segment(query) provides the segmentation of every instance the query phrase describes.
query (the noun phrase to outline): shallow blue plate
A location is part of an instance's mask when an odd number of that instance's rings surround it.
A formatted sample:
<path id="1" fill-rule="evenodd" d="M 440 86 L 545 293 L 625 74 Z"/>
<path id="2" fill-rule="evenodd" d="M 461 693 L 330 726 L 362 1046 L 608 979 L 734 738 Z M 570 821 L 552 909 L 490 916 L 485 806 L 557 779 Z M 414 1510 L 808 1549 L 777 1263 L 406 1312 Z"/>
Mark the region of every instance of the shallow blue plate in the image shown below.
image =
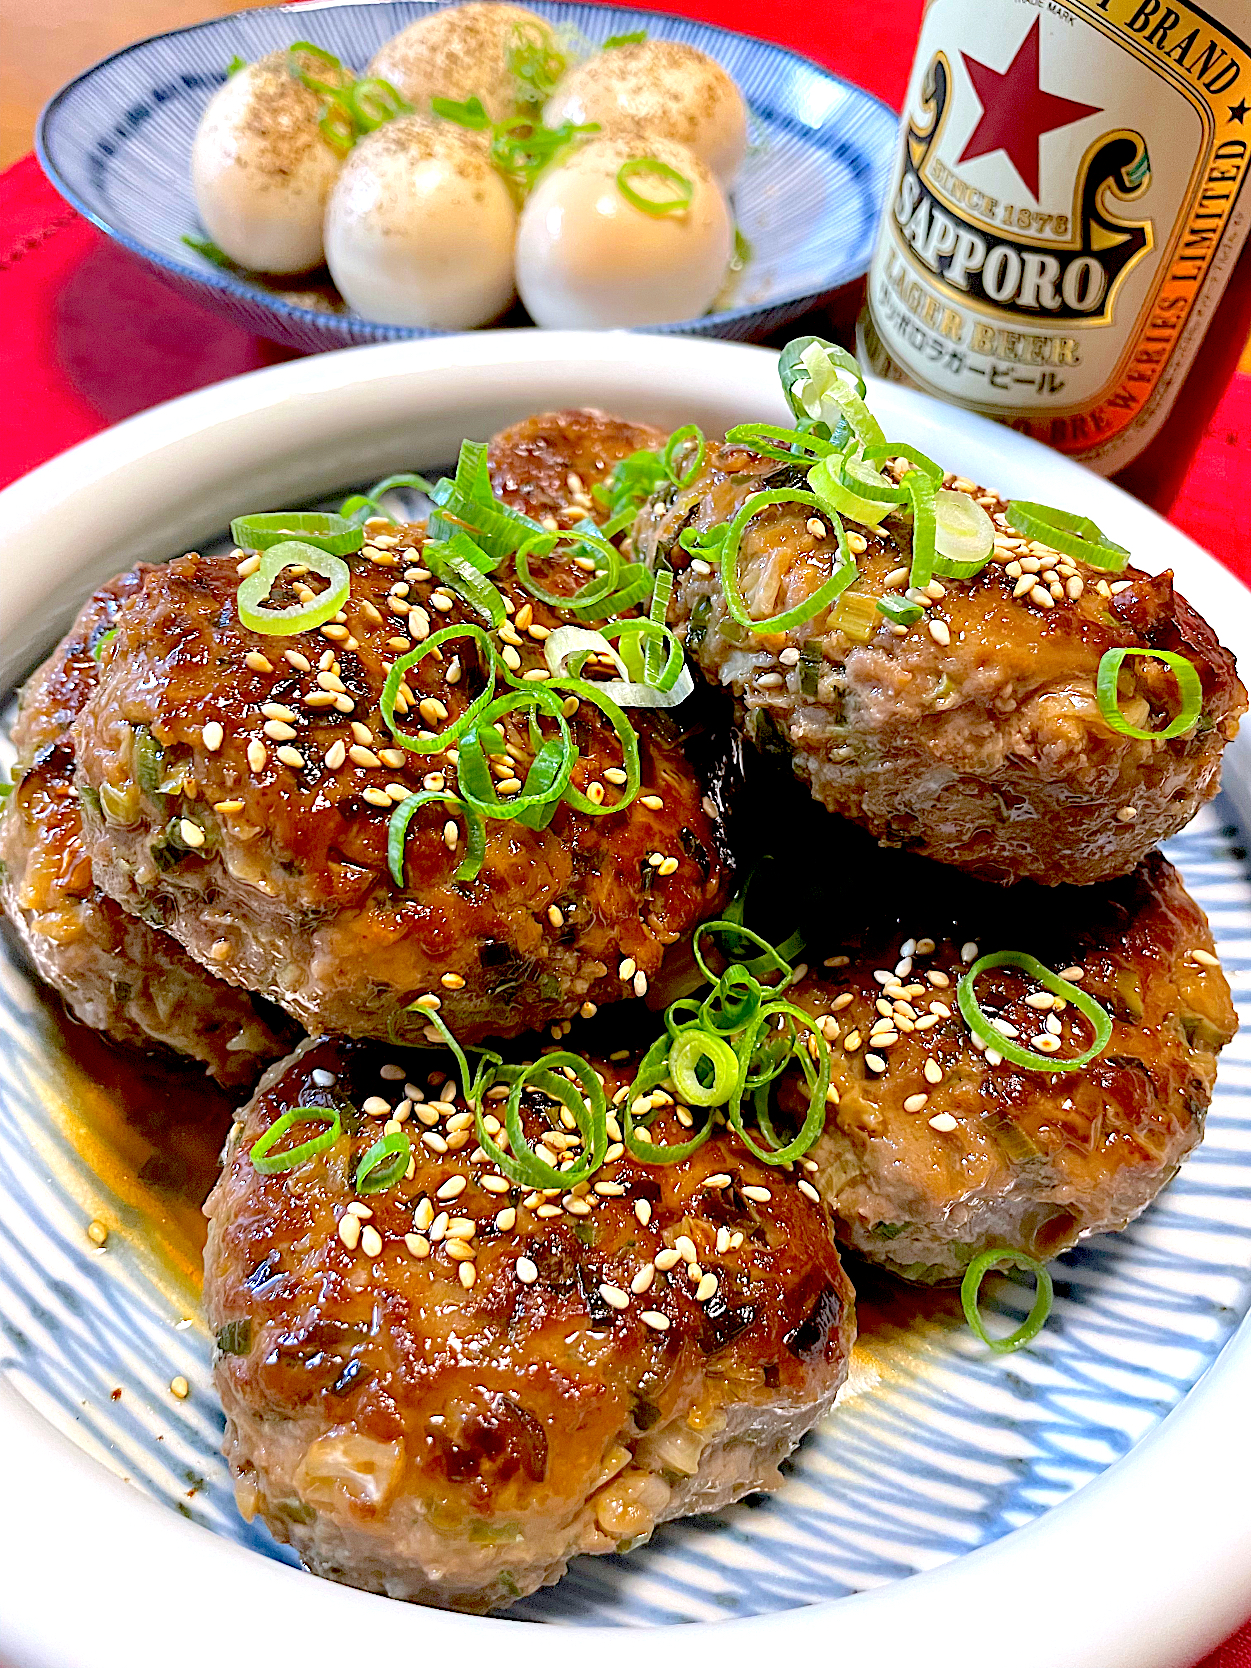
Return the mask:
<path id="1" fill-rule="evenodd" d="M 370 0 L 245 11 L 138 42 L 86 71 L 53 96 L 36 130 L 38 158 L 58 192 L 105 233 L 153 265 L 177 287 L 265 337 L 308 351 L 444 333 L 370 322 L 344 309 L 330 285 L 302 277 L 274 284 L 219 269 L 181 243 L 183 234 L 201 232 L 190 183 L 190 148 L 202 112 L 235 55 L 251 60 L 307 37 L 361 70 L 384 41 L 436 5 L 425 0 Z M 594 42 L 637 29 L 694 45 L 723 63 L 751 107 L 751 142 L 733 194 L 738 223 L 753 252 L 735 287 L 735 305 L 661 330 L 753 341 L 797 317 L 823 296 L 866 272 L 893 152 L 897 118 L 886 105 L 807 60 L 776 46 L 686 19 L 614 6 L 535 2 L 535 10 Z"/>

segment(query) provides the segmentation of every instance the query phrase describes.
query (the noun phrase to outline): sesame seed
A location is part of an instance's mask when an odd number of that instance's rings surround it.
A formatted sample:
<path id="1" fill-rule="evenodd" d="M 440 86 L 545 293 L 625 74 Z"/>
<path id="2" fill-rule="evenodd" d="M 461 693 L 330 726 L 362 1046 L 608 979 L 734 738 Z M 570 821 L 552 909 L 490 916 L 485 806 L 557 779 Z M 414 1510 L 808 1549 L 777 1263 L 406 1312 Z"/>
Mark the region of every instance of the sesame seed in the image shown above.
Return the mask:
<path id="1" fill-rule="evenodd" d="M 621 961 L 618 971 L 618 976 L 621 982 L 629 982 L 633 977 L 636 970 L 636 965 L 633 958 L 627 957 Z"/>
<path id="2" fill-rule="evenodd" d="M 929 1098 L 928 1094 L 923 1092 L 906 1097 L 903 1103 L 903 1107 L 906 1112 L 913 1113 L 920 1112 L 927 1103 Z"/>
<path id="3" fill-rule="evenodd" d="M 169 1388 L 171 1393 L 179 1400 L 186 1400 L 190 1393 L 190 1387 L 187 1379 L 182 1375 L 177 1375 L 170 1381 Z"/>
<path id="4" fill-rule="evenodd" d="M 414 1006 L 436 1011 L 441 1007 L 441 999 L 432 993 L 425 993 L 416 999 Z"/>
<path id="5" fill-rule="evenodd" d="M 387 1100 L 379 1096 L 368 1096 L 361 1102 L 361 1109 L 369 1115 L 375 1117 L 389 1116 L 392 1110 L 391 1105 Z"/>
<path id="6" fill-rule="evenodd" d="M 301 752 L 292 746 L 285 745 L 277 748 L 276 757 L 281 763 L 294 770 L 302 770 L 305 765 L 305 759 Z"/>
<path id="7" fill-rule="evenodd" d="M 609 1306 L 617 1310 L 625 1310 L 629 1305 L 629 1295 L 616 1286 L 602 1283 L 598 1288 L 599 1294 Z"/>
<path id="8" fill-rule="evenodd" d="M 369 1225 L 363 1228 L 360 1238 L 361 1248 L 367 1256 L 373 1258 L 381 1254 L 383 1243 L 380 1235 L 373 1226 Z"/>
<path id="9" fill-rule="evenodd" d="M 365 768 L 373 768 L 380 766 L 380 761 L 375 753 L 362 744 L 354 744 L 348 751 L 347 756 L 353 763 Z"/>
<path id="10" fill-rule="evenodd" d="M 655 1311 L 643 1311 L 640 1317 L 644 1324 L 654 1331 L 664 1332 L 670 1329 L 670 1319 L 662 1313 Z"/>
<path id="11" fill-rule="evenodd" d="M 861 1036 L 858 1030 L 851 1030 L 843 1040 L 843 1050 L 849 1053 L 852 1053 L 859 1049 L 861 1042 Z"/>
<path id="12" fill-rule="evenodd" d="M 245 664 L 251 670 L 264 673 L 273 673 L 273 667 L 267 657 L 257 651 L 251 650 L 245 656 Z"/>
<path id="13" fill-rule="evenodd" d="M 651 1288 L 655 1274 L 655 1265 L 649 1262 L 639 1269 L 633 1277 L 630 1284 L 630 1291 L 636 1295 L 641 1295 Z"/>
<path id="14" fill-rule="evenodd" d="M 470 1244 L 461 1236 L 449 1233 L 443 1242 L 445 1251 L 452 1260 L 457 1261 L 473 1260 L 476 1256 L 476 1252 Z"/>
<path id="15" fill-rule="evenodd" d="M 652 1207 L 649 1201 L 642 1199 L 635 1200 L 634 1211 L 637 1219 L 643 1227 L 649 1225 L 652 1215 Z"/>
<path id="16" fill-rule="evenodd" d="M 936 1060 L 930 1058 L 925 1061 L 923 1068 L 923 1074 L 927 1082 L 933 1085 L 939 1085 L 943 1079 L 942 1069 Z"/>
<path id="17" fill-rule="evenodd" d="M 533 1284 L 538 1278 L 538 1267 L 528 1258 L 523 1256 L 518 1258 L 515 1267 L 518 1279 L 526 1284 Z"/>
<path id="18" fill-rule="evenodd" d="M 939 1132 L 946 1133 L 953 1131 L 958 1127 L 957 1121 L 951 1114 L 944 1112 L 935 1115 L 928 1120 L 929 1126 Z"/>
<path id="19" fill-rule="evenodd" d="M 476 1279 L 476 1269 L 472 1261 L 461 1261 L 458 1266 L 458 1275 L 462 1287 L 467 1290 L 472 1288 Z"/>
<path id="20" fill-rule="evenodd" d="M 1060 1039 L 1050 1032 L 1044 1032 L 1035 1035 L 1029 1039 L 1029 1045 L 1040 1053 L 1056 1053 L 1061 1046 Z"/>
<path id="21" fill-rule="evenodd" d="M 598 781 L 593 781 L 588 784 L 586 791 L 586 798 L 596 805 L 602 804 L 605 796 L 605 790 L 603 784 Z"/>
<path id="22" fill-rule="evenodd" d="M 644 997 L 648 988 L 648 981 L 646 973 L 640 969 L 635 972 L 632 982 L 633 992 L 638 999 Z"/>
<path id="23" fill-rule="evenodd" d="M 338 1237 L 345 1247 L 350 1250 L 355 1250 L 360 1238 L 361 1226 L 359 1218 L 349 1213 L 345 1213 L 340 1219 L 338 1225 Z"/>
<path id="24" fill-rule="evenodd" d="M 823 521 L 818 517 L 813 516 L 808 518 L 806 522 L 806 529 L 813 538 L 822 539 L 827 535 L 827 529 Z"/>
<path id="25" fill-rule="evenodd" d="M 429 1241 L 421 1233 L 409 1233 L 404 1236 L 404 1242 L 411 1255 L 418 1260 L 427 1258 L 430 1254 L 431 1247 Z"/>
<path id="26" fill-rule="evenodd" d="M 108 1237 L 108 1228 L 97 1219 L 90 1222 L 87 1227 L 86 1231 L 89 1238 L 97 1247 L 104 1247 Z"/>
<path id="27" fill-rule="evenodd" d="M 265 768 L 268 758 L 267 750 L 262 742 L 256 738 L 248 743 L 247 754 L 247 760 L 249 767 L 253 774 L 258 774 Z"/>
<path id="28" fill-rule="evenodd" d="M 978 945 L 972 941 L 968 941 L 961 948 L 960 955 L 962 962 L 968 964 L 978 959 Z"/>
<path id="29" fill-rule="evenodd" d="M 1116 813 L 1117 820 L 1124 822 L 1129 822 L 1135 820 L 1138 814 L 1137 809 L 1129 804 L 1118 809 Z"/>
<path id="30" fill-rule="evenodd" d="M 179 833 L 180 837 L 186 845 L 194 849 L 198 849 L 204 846 L 206 837 L 204 832 L 196 823 L 185 817 L 179 820 Z"/>
<path id="31" fill-rule="evenodd" d="M 223 726 L 218 722 L 212 720 L 202 728 L 202 744 L 208 752 L 216 752 L 220 747 L 224 738 Z"/>
<path id="32" fill-rule="evenodd" d="M 676 872 L 679 866 L 679 861 L 676 857 L 670 856 L 663 859 L 657 869 L 658 877 L 667 878 Z"/>
<path id="33" fill-rule="evenodd" d="M 441 1211 L 432 1221 L 429 1226 L 429 1237 L 432 1243 L 439 1243 L 445 1238 L 449 1222 L 449 1214 L 445 1211 Z"/>
<path id="34" fill-rule="evenodd" d="M 687 1235 L 681 1235 L 674 1241 L 674 1249 L 680 1259 L 689 1262 L 697 1261 L 698 1253 L 693 1241 Z"/>
<path id="35" fill-rule="evenodd" d="M 950 646 L 950 631 L 945 622 L 932 618 L 928 623 L 929 634 L 936 643 L 943 647 Z"/>
<path id="36" fill-rule="evenodd" d="M 1189 953 L 1193 961 L 1204 967 L 1215 969 L 1219 969 L 1221 964 L 1218 957 L 1203 948 L 1193 948 Z"/>
<path id="37" fill-rule="evenodd" d="M 678 1262 L 683 1260 L 681 1253 L 677 1250 L 672 1248 L 665 1248 L 656 1254 L 654 1261 L 656 1268 L 666 1272 L 676 1266 Z"/>
<path id="38" fill-rule="evenodd" d="M 812 1202 L 816 1203 L 820 1203 L 820 1195 L 816 1188 L 806 1180 L 801 1178 L 797 1182 L 797 1187 L 801 1194 L 807 1198 Z"/>
<path id="39" fill-rule="evenodd" d="M 699 1281 L 694 1294 L 696 1301 L 702 1304 L 707 1303 L 716 1294 L 719 1284 L 717 1277 L 711 1273 L 705 1273 Z"/>
<path id="40" fill-rule="evenodd" d="M 879 1055 L 875 1053 L 866 1053 L 864 1057 L 866 1066 L 876 1073 L 884 1072 L 887 1068 L 887 1062 Z"/>
<path id="41" fill-rule="evenodd" d="M 449 972 L 441 976 L 441 984 L 446 988 L 454 991 L 464 989 L 466 982 L 463 977 L 453 972 Z"/>
<path id="42" fill-rule="evenodd" d="M 259 553 L 253 553 L 240 560 L 236 565 L 236 572 L 242 578 L 248 577 L 259 570 L 261 559 Z"/>
<path id="43" fill-rule="evenodd" d="M 664 801 L 661 796 L 652 794 L 640 796 L 640 802 L 646 809 L 654 811 L 661 811 L 664 807 Z"/>

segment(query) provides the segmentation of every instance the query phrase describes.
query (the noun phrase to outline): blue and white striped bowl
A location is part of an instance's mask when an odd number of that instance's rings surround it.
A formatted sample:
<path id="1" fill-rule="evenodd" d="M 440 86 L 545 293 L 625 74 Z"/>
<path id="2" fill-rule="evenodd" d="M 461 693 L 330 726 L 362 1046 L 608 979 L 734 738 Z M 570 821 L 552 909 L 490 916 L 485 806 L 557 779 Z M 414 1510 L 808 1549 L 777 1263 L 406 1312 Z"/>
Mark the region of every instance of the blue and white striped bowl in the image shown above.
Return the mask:
<path id="1" fill-rule="evenodd" d="M 108 235 L 152 264 L 170 283 L 261 335 L 307 351 L 447 333 L 372 323 L 294 285 L 280 290 L 217 268 L 180 241 L 200 230 L 190 179 L 190 152 L 201 113 L 235 55 L 251 61 L 298 38 L 309 38 L 362 70 L 382 43 L 416 18 L 438 8 L 434 0 L 356 0 L 241 12 L 138 42 L 89 69 L 56 94 L 42 113 L 36 137 L 39 159 L 57 191 Z M 737 219 L 753 252 L 736 285 L 737 306 L 662 328 L 668 333 L 755 340 L 804 313 L 817 300 L 866 272 L 894 147 L 897 116 L 872 96 L 784 48 L 687 19 L 606 5 L 535 0 L 534 10 L 581 33 L 591 44 L 635 29 L 691 44 L 720 61 L 742 89 L 752 115 L 752 143 L 733 194 Z"/>
<path id="2" fill-rule="evenodd" d="M 578 1560 L 565 1580 L 488 1621 L 419 1611 L 303 1576 L 261 1528 L 235 1514 L 210 1374 L 211 1339 L 199 1314 L 197 1202 L 207 1189 L 229 1107 L 194 1074 L 157 1073 L 72 1025 L 0 945 L 0 1490 L 0 1658 L 18 1668 L 135 1668 L 176 1656 L 181 1668 L 213 1668 L 244 1640 L 242 1661 L 337 1662 L 368 1638 L 371 1660 L 410 1654 L 484 1661 L 502 1652 L 520 1668 L 634 1668 L 641 1645 L 655 1668 L 685 1668 L 693 1652 L 714 1653 L 720 1668 L 758 1668 L 763 1650 L 965 1668 L 1183 1668 L 1251 1610 L 1251 1088 L 1251 790 L 1251 734 L 1228 751 L 1225 794 L 1167 849 L 1210 919 L 1243 1021 L 1223 1059 L 1205 1141 L 1154 1205 L 1124 1234 L 1090 1240 L 1055 1264 L 1057 1306 L 1042 1334 L 1016 1356 L 990 1356 L 963 1325 L 951 1293 L 917 1294 L 858 1272 L 860 1333 L 850 1382 L 833 1413 L 797 1452 L 777 1495 L 667 1526 L 630 1556 Z M 241 508 L 315 500 L 400 468 L 437 468 L 466 434 L 482 435 L 528 411 L 589 403 L 664 425 L 784 419 L 772 354 L 738 345 L 631 335 L 492 331 L 308 358 L 208 388 L 108 430 L 0 494 L 0 603 L 6 622 L 0 693 L 31 666 L 107 572 L 211 543 Z M 1025 438 L 900 388 L 881 386 L 872 401 L 884 424 L 970 476 L 1094 516 L 1154 571 L 1165 566 L 1246 663 L 1251 662 L 1251 599 L 1229 574 L 1140 504 Z M 988 1281 L 990 1305 L 1020 1318 L 1030 1298 L 1022 1284 Z M 84 1232 L 93 1218 L 110 1228 L 103 1251 Z M 168 1391 L 177 1374 L 192 1386 L 182 1402 Z"/>

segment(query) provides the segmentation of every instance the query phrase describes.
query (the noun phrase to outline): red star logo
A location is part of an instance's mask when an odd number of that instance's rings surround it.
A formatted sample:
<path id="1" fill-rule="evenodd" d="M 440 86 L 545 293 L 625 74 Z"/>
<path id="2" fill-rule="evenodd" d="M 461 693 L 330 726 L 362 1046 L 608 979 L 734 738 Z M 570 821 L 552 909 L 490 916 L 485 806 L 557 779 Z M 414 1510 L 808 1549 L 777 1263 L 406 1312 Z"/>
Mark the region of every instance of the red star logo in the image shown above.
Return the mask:
<path id="1" fill-rule="evenodd" d="M 1040 88 L 1040 20 L 1036 17 L 1006 72 L 999 72 L 960 53 L 983 112 L 959 159 L 960 163 L 1003 149 L 1036 202 L 1039 196 L 1040 141 L 1043 134 L 1101 112 L 1100 108 L 1052 94 Z"/>

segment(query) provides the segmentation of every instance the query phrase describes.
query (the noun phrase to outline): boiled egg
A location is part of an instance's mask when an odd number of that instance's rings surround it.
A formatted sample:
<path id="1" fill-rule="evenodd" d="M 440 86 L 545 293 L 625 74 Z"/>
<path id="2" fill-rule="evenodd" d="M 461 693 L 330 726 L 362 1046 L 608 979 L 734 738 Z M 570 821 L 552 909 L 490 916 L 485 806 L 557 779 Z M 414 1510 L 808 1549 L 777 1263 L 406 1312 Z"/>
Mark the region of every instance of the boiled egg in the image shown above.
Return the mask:
<path id="1" fill-rule="evenodd" d="M 338 178 L 328 204 L 325 222 L 325 258 L 341 295 L 360 316 L 379 323 L 457 330 L 488 323 L 506 309 L 514 294 L 513 261 L 517 214 L 509 191 L 488 160 L 486 148 L 478 137 L 427 115 L 409 115 L 390 121 L 357 143 Z"/>
<path id="2" fill-rule="evenodd" d="M 199 124 L 192 148 L 192 181 L 197 208 L 208 235 L 231 260 L 254 271 L 276 274 L 302 273 L 320 265 L 323 258 L 322 227 L 326 201 L 341 167 L 341 157 L 319 131 L 323 100 L 304 85 L 290 67 L 287 52 L 280 50 L 236 72 L 212 97 Z"/>
<path id="3" fill-rule="evenodd" d="M 545 125 L 599 123 L 605 135 L 639 132 L 680 142 L 695 152 L 727 187 L 741 164 L 747 145 L 747 111 L 742 97 L 732 78 L 713 58 L 682 42 L 654 39 L 605 50 L 565 74 L 544 108 Z"/>
<path id="4" fill-rule="evenodd" d="M 368 74 L 389 80 L 419 112 L 428 112 L 433 96 L 461 102 L 477 96 L 493 121 L 514 115 L 530 88 L 513 71 L 537 60 L 544 61 L 553 81 L 567 61 L 547 21 L 522 6 L 472 0 L 465 4 L 426 14 L 383 45 L 371 62 Z"/>
<path id="5" fill-rule="evenodd" d="M 686 147 L 665 139 L 636 140 L 609 137 L 591 140 L 543 173 L 521 212 L 516 249 L 517 288 L 535 323 L 543 327 L 598 328 L 666 323 L 699 316 L 708 308 L 723 283 L 733 248 L 733 226 L 724 196 L 707 166 Z"/>

